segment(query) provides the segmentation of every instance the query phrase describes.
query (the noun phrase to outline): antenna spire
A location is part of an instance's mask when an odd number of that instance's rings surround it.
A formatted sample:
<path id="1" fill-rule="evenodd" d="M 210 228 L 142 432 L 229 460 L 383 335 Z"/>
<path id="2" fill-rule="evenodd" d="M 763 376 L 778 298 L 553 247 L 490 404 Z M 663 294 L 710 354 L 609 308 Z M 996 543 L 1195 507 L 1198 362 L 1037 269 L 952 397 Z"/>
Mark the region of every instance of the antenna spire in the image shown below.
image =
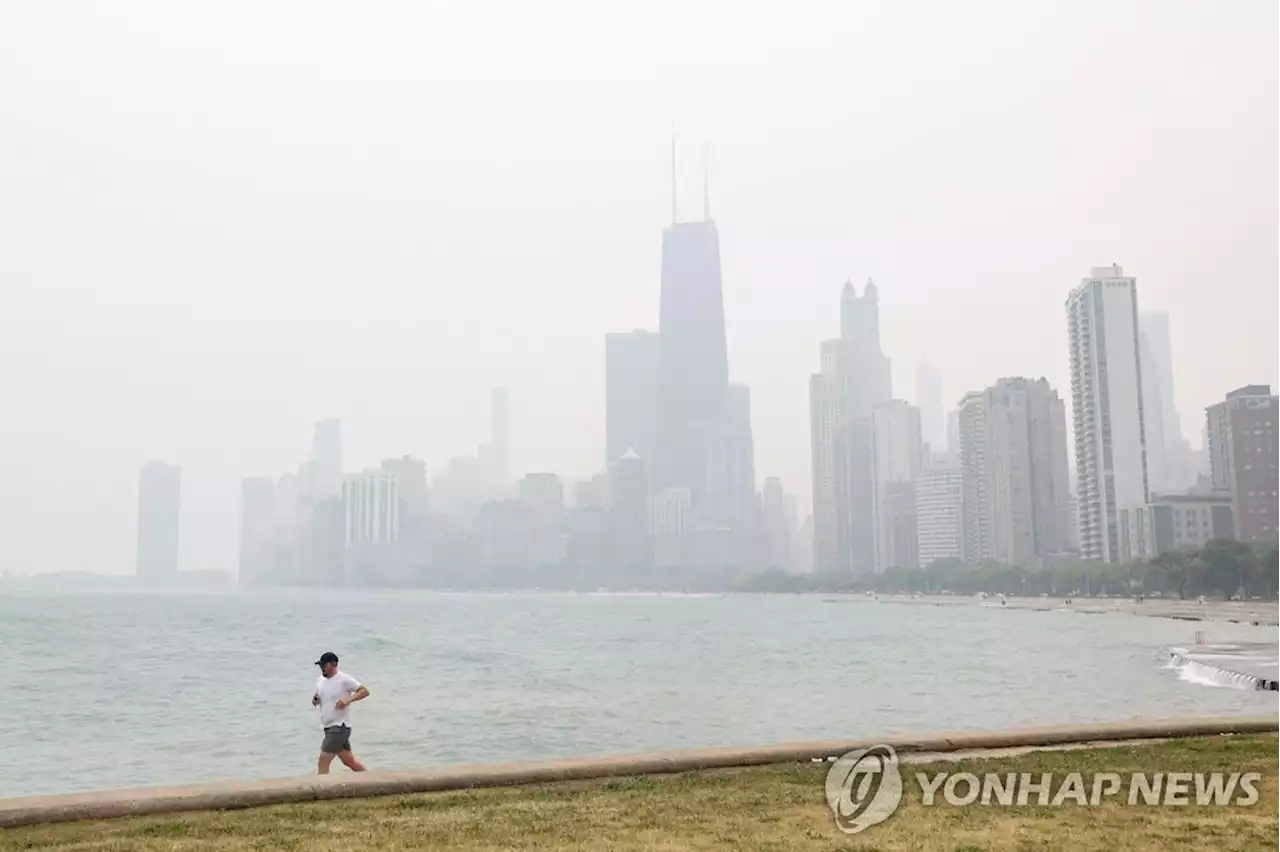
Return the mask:
<path id="1" fill-rule="evenodd" d="M 704 221 L 711 222 L 709 194 L 709 144 L 704 142 L 703 146 L 704 174 Z"/>
<path id="2" fill-rule="evenodd" d="M 676 224 L 678 219 L 677 208 L 676 156 L 676 139 L 674 126 L 673 125 L 671 136 L 671 190 L 672 212 L 672 225 Z"/>

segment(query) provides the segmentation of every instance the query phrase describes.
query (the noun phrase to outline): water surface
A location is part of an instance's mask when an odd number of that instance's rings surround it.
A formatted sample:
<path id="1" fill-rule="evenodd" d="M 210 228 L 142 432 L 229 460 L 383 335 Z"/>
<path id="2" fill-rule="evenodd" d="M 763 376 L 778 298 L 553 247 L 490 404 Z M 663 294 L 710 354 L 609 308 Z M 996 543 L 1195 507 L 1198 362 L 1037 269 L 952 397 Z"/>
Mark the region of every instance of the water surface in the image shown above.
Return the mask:
<path id="1" fill-rule="evenodd" d="M 332 649 L 373 694 L 353 708 L 353 746 L 368 766 L 381 769 L 593 755 L 676 747 L 745 746 L 787 741 L 1204 715 L 1274 713 L 1275 695 L 1189 683 L 1167 666 L 1167 646 L 1190 644 L 1198 628 L 1215 641 L 1275 641 L 1275 629 L 1119 615 L 825 601 L 821 596 L 735 595 L 701 597 L 280 590 L 245 593 L 0 593 L 0 655 L 5 667 L 6 746 L 0 750 L 0 796 L 309 774 L 320 742 L 318 714 L 309 705 L 318 654 Z"/>

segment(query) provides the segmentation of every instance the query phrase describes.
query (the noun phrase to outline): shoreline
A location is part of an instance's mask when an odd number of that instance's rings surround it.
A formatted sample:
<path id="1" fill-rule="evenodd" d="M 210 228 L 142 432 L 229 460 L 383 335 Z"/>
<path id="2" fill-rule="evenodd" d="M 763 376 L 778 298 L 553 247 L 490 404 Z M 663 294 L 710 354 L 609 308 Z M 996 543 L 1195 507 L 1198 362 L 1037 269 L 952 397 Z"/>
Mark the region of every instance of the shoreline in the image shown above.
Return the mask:
<path id="1" fill-rule="evenodd" d="M 780 744 L 753 748 L 709 748 L 510 764 L 463 766 L 436 770 L 388 771 L 123 790 L 0 799 L 0 828 L 189 811 L 234 810 L 279 804 L 495 787 L 512 787 L 538 783 L 648 775 L 828 760 L 852 750 L 878 744 L 891 745 L 910 761 L 910 755 L 971 754 L 975 752 L 1071 746 L 1090 748 L 1103 743 L 1126 743 L 1237 734 L 1277 733 L 1280 717 L 1244 716 L 1236 718 L 1210 718 L 1063 726 L 995 732 L 956 732 L 837 741 Z"/>
<path id="2" fill-rule="evenodd" d="M 857 601 L 867 603 L 972 607 L 1029 611 L 1098 614 L 1122 614 L 1190 621 L 1246 624 L 1253 626 L 1280 626 L 1280 605 L 1271 601 L 1207 601 L 1149 598 L 1140 604 L 1131 598 L 1072 598 L 1068 605 L 1065 597 L 1008 597 L 1002 607 L 998 597 L 983 599 L 972 596 L 926 595 L 869 595 L 852 593 L 805 593 L 821 594 L 824 600 L 841 603 Z"/>

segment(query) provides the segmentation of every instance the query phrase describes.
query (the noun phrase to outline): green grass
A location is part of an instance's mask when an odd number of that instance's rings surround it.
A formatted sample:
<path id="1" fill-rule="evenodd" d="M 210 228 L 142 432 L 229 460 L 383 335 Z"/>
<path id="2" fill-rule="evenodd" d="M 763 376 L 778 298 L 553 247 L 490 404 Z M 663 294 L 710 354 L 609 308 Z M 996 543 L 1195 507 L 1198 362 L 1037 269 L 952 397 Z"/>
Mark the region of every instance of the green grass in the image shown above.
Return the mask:
<path id="1" fill-rule="evenodd" d="M 807 764 L 353 800 L 19 828 L 0 832 L 0 850 L 35 849 L 90 850 L 409 850 L 577 849 L 582 850 L 883 850 L 1107 850 L 1252 850 L 1277 848 L 1277 735 L 1202 738 L 1139 746 L 1054 752 L 903 767 L 905 798 L 900 810 L 885 822 L 855 836 L 837 832 L 823 796 L 826 765 Z M 1130 807 L 1122 794 L 1098 807 L 923 807 L 913 773 L 934 770 L 985 772 L 1241 772 L 1260 772 L 1259 801 L 1253 806 Z"/>

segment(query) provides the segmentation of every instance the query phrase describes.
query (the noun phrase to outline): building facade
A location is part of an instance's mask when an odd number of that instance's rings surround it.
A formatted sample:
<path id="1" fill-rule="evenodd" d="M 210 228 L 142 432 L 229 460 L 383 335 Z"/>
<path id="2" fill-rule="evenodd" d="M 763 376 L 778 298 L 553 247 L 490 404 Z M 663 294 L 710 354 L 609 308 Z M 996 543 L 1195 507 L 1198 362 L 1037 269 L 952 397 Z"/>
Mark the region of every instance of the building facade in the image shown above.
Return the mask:
<path id="1" fill-rule="evenodd" d="M 987 478 L 991 558 L 1007 564 L 1023 565 L 1070 550 L 1071 538 L 1068 528 L 1070 513 L 1065 405 L 1045 379 L 1005 378 L 985 391 Z"/>
<path id="2" fill-rule="evenodd" d="M 1149 494 L 1145 439 L 1136 278 L 1124 276 L 1121 266 L 1096 267 L 1069 296 L 1066 303 L 1072 394 L 1072 417 L 1076 464 L 1080 551 L 1083 559 L 1113 561 L 1121 559 L 1119 510 L 1147 505 Z"/>
<path id="3" fill-rule="evenodd" d="M 1224 401 L 1206 408 L 1206 426 L 1213 487 L 1230 496 L 1233 520 L 1233 537 L 1239 541 L 1251 543 L 1276 541 L 1280 510 L 1280 478 L 1277 471 L 1277 397 L 1268 385 L 1250 385 L 1228 393 Z"/>
<path id="4" fill-rule="evenodd" d="M 1167 553 L 1179 551 L 1186 552 L 1200 549 L 1211 539 L 1233 537 L 1233 516 L 1230 495 L 1209 493 L 1205 494 L 1176 494 L 1156 496 L 1145 506 L 1121 510 L 1120 522 L 1123 533 L 1123 560 L 1138 559 L 1150 560 Z"/>
<path id="5" fill-rule="evenodd" d="M 348 548 L 365 546 L 388 545 L 400 540 L 401 506 L 397 478 L 394 473 L 379 469 L 370 469 L 358 474 L 348 475 L 344 482 L 343 494 L 345 510 L 345 543 Z"/>
<path id="6" fill-rule="evenodd" d="M 814 538 L 813 561 L 814 571 L 854 574 L 875 569 L 876 527 L 873 519 L 875 495 L 872 424 L 872 410 L 891 398 L 890 361 L 881 351 L 878 315 L 878 289 L 870 280 L 860 298 L 849 281 L 843 285 L 841 297 L 841 337 L 821 344 L 821 371 L 810 378 L 811 459 L 813 467 Z"/>
<path id="7" fill-rule="evenodd" d="M 652 565 L 652 554 L 649 532 L 650 500 L 650 484 L 649 465 L 633 450 L 628 448 L 621 457 L 610 465 L 609 475 L 606 547 L 611 569 L 626 574 L 634 575 L 646 573 Z"/>
<path id="8" fill-rule="evenodd" d="M 613 333 L 606 335 L 606 465 L 616 461 L 630 448 L 642 458 L 652 458 L 654 450 L 660 335 L 651 331 L 637 330 L 629 333 Z"/>
<path id="9" fill-rule="evenodd" d="M 559 476 L 550 472 L 528 473 L 518 483 L 518 499 L 531 508 L 538 523 L 545 525 L 558 525 L 563 521 L 565 508 L 563 484 Z"/>
<path id="10" fill-rule="evenodd" d="M 176 579 L 178 571 L 179 539 L 181 498 L 181 468 L 161 461 L 151 461 L 141 467 L 139 473 L 136 545 L 136 574 L 139 579 L 162 582 Z"/>
<path id="11" fill-rule="evenodd" d="M 961 557 L 965 562 L 974 563 L 992 558 L 992 546 L 991 513 L 988 490 L 989 485 L 985 394 L 971 391 L 959 400 L 957 424 L 959 456 L 962 484 L 961 519 L 963 532 Z"/>
<path id="12" fill-rule="evenodd" d="M 874 486 L 873 499 L 873 521 L 875 528 L 875 569 L 879 573 L 890 567 L 918 568 L 914 486 L 920 471 L 922 450 L 919 409 L 901 400 L 891 400 L 874 407 L 872 414 L 872 459 Z"/>
<path id="13" fill-rule="evenodd" d="M 341 496 L 343 484 L 343 451 L 341 433 L 341 421 L 337 419 L 329 419 L 315 423 L 310 458 L 308 482 L 304 486 L 311 500 L 316 501 Z"/>
<path id="14" fill-rule="evenodd" d="M 243 585 L 254 585 L 264 582 L 272 573 L 274 552 L 274 527 L 275 483 L 269 476 L 242 479 L 240 499 L 239 528 L 238 581 Z"/>
<path id="15" fill-rule="evenodd" d="M 963 558 L 962 496 L 963 479 L 960 465 L 954 457 L 936 454 L 921 473 L 916 484 L 916 509 L 919 564 L 926 568 L 934 562 L 942 560 L 959 560 Z"/>
<path id="16" fill-rule="evenodd" d="M 761 496 L 763 527 L 768 537 L 769 549 L 769 567 L 785 571 L 792 571 L 791 556 L 792 545 L 788 502 L 780 478 L 770 477 L 765 480 Z M 790 508 L 794 513 L 794 504 Z"/>
<path id="17" fill-rule="evenodd" d="M 715 516 L 721 508 L 714 502 L 728 487 L 713 480 L 710 454 L 726 423 L 729 384 L 718 232 L 713 221 L 674 223 L 663 232 L 660 306 L 657 401 L 652 479 L 654 488 L 684 487 L 692 491 L 695 515 Z"/>
<path id="18" fill-rule="evenodd" d="M 928 446 L 928 453 L 948 453 L 948 443 L 946 417 L 944 409 L 944 399 L 940 372 L 930 363 L 924 360 L 918 367 L 916 375 L 916 403 L 920 411 L 922 442 Z"/>

